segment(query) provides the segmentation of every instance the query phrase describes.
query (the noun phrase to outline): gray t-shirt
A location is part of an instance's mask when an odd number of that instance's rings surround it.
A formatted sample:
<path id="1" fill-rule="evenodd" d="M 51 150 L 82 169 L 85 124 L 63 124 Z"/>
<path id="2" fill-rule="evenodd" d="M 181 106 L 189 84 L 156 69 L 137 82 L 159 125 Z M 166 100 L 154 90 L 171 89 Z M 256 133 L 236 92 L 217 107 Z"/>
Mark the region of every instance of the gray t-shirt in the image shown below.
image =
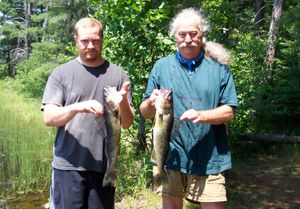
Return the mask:
<path id="1" fill-rule="evenodd" d="M 104 101 L 103 91 L 104 87 L 109 86 L 115 87 L 119 90 L 124 82 L 130 80 L 122 69 L 115 65 L 106 61 L 100 67 L 88 67 L 83 65 L 75 59 L 56 68 L 50 76 L 45 89 L 42 102 L 42 111 L 45 104 L 55 104 L 61 106 L 66 106 L 78 102 L 90 100 L 96 100 L 103 105 Z M 87 113 L 78 113 L 65 126 L 57 127 L 57 133 L 55 139 L 53 153 L 54 154 L 52 165 L 56 169 L 67 170 L 92 171 L 103 172 L 105 169 L 105 161 L 103 153 L 104 141 L 107 136 L 105 125 L 104 117 L 96 118 L 93 114 Z M 132 103 L 131 93 L 129 97 L 130 102 Z"/>

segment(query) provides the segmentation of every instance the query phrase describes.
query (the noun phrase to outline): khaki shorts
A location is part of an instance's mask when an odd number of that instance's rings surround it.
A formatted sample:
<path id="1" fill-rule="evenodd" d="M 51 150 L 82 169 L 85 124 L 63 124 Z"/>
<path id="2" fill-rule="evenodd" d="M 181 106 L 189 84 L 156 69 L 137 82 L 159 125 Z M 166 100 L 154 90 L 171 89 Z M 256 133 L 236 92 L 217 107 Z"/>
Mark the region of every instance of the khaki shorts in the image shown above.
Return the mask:
<path id="1" fill-rule="evenodd" d="M 157 192 L 164 197 L 171 196 L 184 197 L 188 200 L 192 202 L 222 202 L 227 201 L 225 183 L 225 177 L 223 173 L 214 175 L 201 176 L 197 175 L 191 175 L 168 169 L 166 170 L 167 176 L 167 180 L 161 182 L 161 185 L 157 188 Z M 157 166 L 153 166 L 153 171 L 155 174 Z"/>

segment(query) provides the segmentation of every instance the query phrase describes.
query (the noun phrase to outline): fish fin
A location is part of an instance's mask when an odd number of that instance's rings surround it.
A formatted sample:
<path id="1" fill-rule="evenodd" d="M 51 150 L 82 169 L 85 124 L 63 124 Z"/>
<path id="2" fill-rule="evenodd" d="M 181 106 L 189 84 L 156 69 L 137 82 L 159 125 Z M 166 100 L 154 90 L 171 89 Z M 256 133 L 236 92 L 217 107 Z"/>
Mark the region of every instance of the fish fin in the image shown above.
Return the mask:
<path id="1" fill-rule="evenodd" d="M 168 182 L 168 178 L 165 172 L 165 170 L 164 170 L 160 173 L 153 173 L 153 180 L 156 186 L 157 187 Z"/>
<path id="2" fill-rule="evenodd" d="M 182 123 L 183 122 L 179 120 L 181 119 L 175 118 L 174 118 L 172 127 L 170 136 L 172 136 L 169 138 L 175 138 L 179 135 L 180 129 Z"/>

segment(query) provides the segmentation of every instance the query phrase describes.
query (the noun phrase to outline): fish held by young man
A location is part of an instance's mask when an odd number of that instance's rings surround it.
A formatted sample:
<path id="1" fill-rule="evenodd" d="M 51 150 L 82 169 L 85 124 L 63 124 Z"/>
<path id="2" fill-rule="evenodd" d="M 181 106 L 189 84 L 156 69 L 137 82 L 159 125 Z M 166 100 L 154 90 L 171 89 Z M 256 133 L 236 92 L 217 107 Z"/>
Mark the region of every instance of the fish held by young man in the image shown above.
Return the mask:
<path id="1" fill-rule="evenodd" d="M 105 123 L 107 131 L 107 137 L 105 141 L 105 145 L 104 149 L 107 161 L 107 169 L 106 169 L 102 184 L 104 187 L 109 185 L 114 186 L 116 185 L 117 165 L 117 162 L 120 150 L 120 139 L 121 133 L 120 114 L 119 105 L 123 98 L 121 94 L 117 91 L 116 87 L 108 86 L 104 88 L 104 111 Z"/>
<path id="2" fill-rule="evenodd" d="M 169 148 L 169 140 L 172 127 L 173 119 L 173 95 L 172 90 L 167 90 L 162 88 L 155 102 L 156 113 L 155 114 L 153 132 L 153 148 L 152 155 L 151 159 L 157 166 L 156 172 L 152 173 L 155 180 L 161 180 L 165 179 L 165 175 L 164 164 L 166 160 Z"/>

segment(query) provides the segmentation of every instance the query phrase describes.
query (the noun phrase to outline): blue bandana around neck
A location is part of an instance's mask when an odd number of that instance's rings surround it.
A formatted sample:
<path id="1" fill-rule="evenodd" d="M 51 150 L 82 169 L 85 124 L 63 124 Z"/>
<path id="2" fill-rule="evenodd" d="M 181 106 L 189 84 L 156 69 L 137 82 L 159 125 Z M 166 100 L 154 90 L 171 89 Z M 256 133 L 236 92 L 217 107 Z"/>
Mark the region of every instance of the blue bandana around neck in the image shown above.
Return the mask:
<path id="1" fill-rule="evenodd" d="M 182 56 L 179 52 L 178 50 L 176 53 L 176 57 L 180 63 L 181 64 L 184 66 L 186 66 L 188 70 L 189 74 L 193 74 L 191 73 L 193 72 L 195 67 L 194 66 L 200 62 L 198 61 L 201 61 L 204 55 L 204 51 L 202 48 L 199 54 L 196 58 L 191 60 L 187 60 L 183 57 Z"/>

